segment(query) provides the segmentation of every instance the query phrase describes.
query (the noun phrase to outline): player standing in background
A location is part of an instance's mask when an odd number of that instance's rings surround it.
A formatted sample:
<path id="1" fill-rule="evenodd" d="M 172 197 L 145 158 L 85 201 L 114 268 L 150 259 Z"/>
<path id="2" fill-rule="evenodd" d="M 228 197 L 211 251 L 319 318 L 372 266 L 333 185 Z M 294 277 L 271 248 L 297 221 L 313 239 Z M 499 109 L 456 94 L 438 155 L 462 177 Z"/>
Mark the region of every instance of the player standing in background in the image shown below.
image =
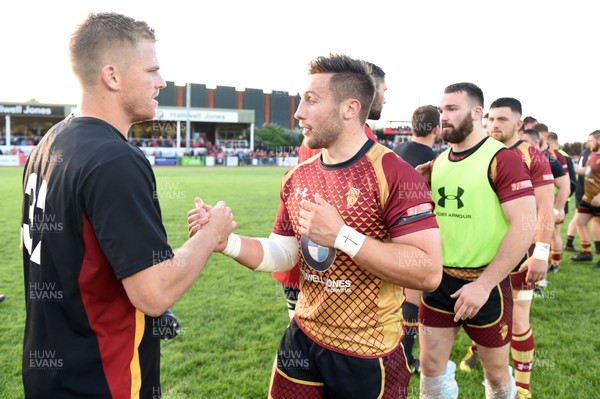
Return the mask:
<path id="1" fill-rule="evenodd" d="M 428 333 L 419 335 L 421 354 L 421 376 L 420 385 L 422 398 L 436 398 L 447 394 L 446 389 L 457 382 L 448 379 L 445 372 L 459 326 L 476 342 L 486 381 L 485 387 L 486 397 L 512 399 L 515 387 L 511 385 L 508 370 L 512 325 L 512 302 L 509 274 L 526 252 L 534 237 L 536 213 L 531 180 L 521 157 L 484 133 L 481 124 L 483 105 L 483 92 L 473 83 L 458 83 L 446 87 L 439 109 L 441 114 L 442 132 L 441 139 L 453 145 L 433 161 L 431 169 L 431 191 L 436 205 L 435 212 L 441 234 L 444 271 L 441 285 L 433 292 L 424 292 L 419 313 L 419 323 Z M 459 396 L 455 387 L 453 397 Z M 524 225 L 523 220 L 532 221 Z"/>
<path id="2" fill-rule="evenodd" d="M 584 185 L 584 194 L 575 215 L 575 222 L 579 236 L 581 241 L 582 251 L 579 255 L 581 259 L 585 254 L 587 261 L 592 259 L 590 239 L 590 234 L 587 225 L 591 218 L 597 219 L 600 215 L 600 130 L 596 130 L 588 135 L 588 145 L 591 151 L 586 163 L 585 168 L 582 172 L 585 178 Z M 600 261 L 595 265 L 595 269 L 600 269 Z"/>
<path id="3" fill-rule="evenodd" d="M 436 155 L 433 151 L 432 147 L 439 132 L 440 115 L 437 107 L 430 105 L 426 105 L 417 108 L 413 113 L 411 122 L 412 128 L 412 139 L 397 146 L 393 151 L 415 168 L 419 165 L 426 163 L 434 159 Z M 402 311 L 404 320 L 404 336 L 402 341 L 406 354 L 408 363 L 412 373 L 416 373 L 420 372 L 420 361 L 413 356 L 413 349 L 416 338 L 418 334 L 418 314 L 421 298 L 421 291 L 406 288 L 405 291 L 406 300 L 402 307 Z"/>
<path id="4" fill-rule="evenodd" d="M 586 142 L 583 149 L 579 155 L 577 163 L 575 166 L 575 171 L 577 175 L 577 183 L 575 193 L 575 214 L 576 212 L 584 192 L 584 175 L 585 165 L 590 154 L 590 150 L 587 142 Z M 573 217 L 568 226 L 567 231 L 567 238 L 564 249 L 567 252 L 576 252 L 573 241 L 577 232 L 575 221 L 575 217 Z M 599 235 L 594 230 L 594 238 Z M 597 225 L 592 225 L 592 229 L 597 228 Z"/>
<path id="5" fill-rule="evenodd" d="M 530 311 L 535 283 L 545 278 L 547 271 L 554 226 L 554 185 L 555 181 L 548 158 L 538 149 L 519 139 L 518 132 L 522 124 L 520 118 L 522 114 L 521 102 L 513 98 L 499 98 L 490 105 L 488 124 L 489 135 L 520 155 L 529 170 L 536 200 L 537 218 L 535 241 L 528 252 L 511 273 L 511 284 L 513 295 L 513 319 L 511 349 L 518 395 L 518 399 L 531 399 L 530 378 L 534 356 L 534 336 L 530 321 Z M 558 164 L 556 184 L 564 190 L 569 190 L 569 179 Z"/>
<path id="6" fill-rule="evenodd" d="M 560 162 L 566 175 L 571 177 L 571 188 L 568 196 L 575 192 L 576 184 L 576 179 L 567 159 L 558 149 L 558 142 L 553 142 L 549 135 L 548 126 L 542 123 L 536 123 L 532 128 L 538 132 L 540 139 L 540 146 L 542 150 L 547 153 Z M 551 256 L 549 272 L 555 273 L 559 270 L 563 252 L 563 245 L 561 229 L 568 210 L 568 203 L 565 201 L 565 206 L 561 209 L 556 209 L 555 213 L 557 214 L 551 247 Z"/>

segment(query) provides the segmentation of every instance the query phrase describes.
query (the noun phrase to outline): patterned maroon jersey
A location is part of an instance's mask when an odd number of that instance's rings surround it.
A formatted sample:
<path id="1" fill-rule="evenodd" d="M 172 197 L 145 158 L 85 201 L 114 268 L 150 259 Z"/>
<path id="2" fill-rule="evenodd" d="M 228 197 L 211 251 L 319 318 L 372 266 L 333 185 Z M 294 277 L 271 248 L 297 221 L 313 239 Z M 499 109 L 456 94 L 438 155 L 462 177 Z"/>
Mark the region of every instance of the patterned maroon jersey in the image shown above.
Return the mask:
<path id="1" fill-rule="evenodd" d="M 530 173 L 533 188 L 535 188 L 554 183 L 554 179 L 548 158 L 546 156 L 542 151 L 523 141 L 519 141 L 510 148 L 522 157 L 525 164 Z"/>
<path id="2" fill-rule="evenodd" d="M 358 356 L 379 357 L 396 349 L 402 334 L 402 318 L 403 288 L 379 278 L 357 264 L 349 255 L 335 249 L 320 246 L 299 234 L 298 218 L 301 199 L 313 200 L 316 193 L 337 209 L 346 224 L 363 234 L 383 241 L 429 228 L 438 228 L 432 212 L 433 207 L 428 184 L 411 166 L 386 147 L 369 140 L 352 159 L 337 165 L 324 165 L 318 156 L 287 171 L 282 183 L 281 200 L 273 233 L 289 236 L 295 235 L 300 243 L 300 294 L 296 308 L 296 318 L 300 327 L 312 339 L 321 345 L 336 351 Z M 398 262 L 411 261 L 399 257 Z"/>

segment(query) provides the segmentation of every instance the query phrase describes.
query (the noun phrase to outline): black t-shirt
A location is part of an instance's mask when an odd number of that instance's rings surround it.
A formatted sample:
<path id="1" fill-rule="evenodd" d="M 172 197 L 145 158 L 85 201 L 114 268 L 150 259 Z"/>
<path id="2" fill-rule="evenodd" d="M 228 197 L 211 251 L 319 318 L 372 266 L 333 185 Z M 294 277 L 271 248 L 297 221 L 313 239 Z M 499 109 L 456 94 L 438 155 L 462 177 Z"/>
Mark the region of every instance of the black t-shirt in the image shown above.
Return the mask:
<path id="1" fill-rule="evenodd" d="M 436 155 L 433 151 L 432 148 L 422 144 L 410 141 L 411 142 L 405 142 L 400 144 L 394 148 L 394 152 L 402 158 L 407 162 L 414 168 L 419 165 L 425 163 L 434 159 Z"/>
<path id="2" fill-rule="evenodd" d="M 549 154 L 545 153 L 547 155 L 550 165 L 552 173 L 554 178 L 561 177 L 565 175 L 565 173 L 561 163 L 555 158 Z"/>
<path id="3" fill-rule="evenodd" d="M 26 320 L 23 359 L 23 378 L 26 397 L 130 397 L 139 393 L 140 397 L 154 397 L 160 390 L 160 339 L 153 331 L 158 325 L 157 319 L 144 315 L 131 304 L 120 280 L 173 256 L 161 218 L 154 174 L 148 161 L 139 149 L 129 144 L 119 132 L 106 122 L 93 118 L 69 118 L 54 126 L 43 138 L 29 157 L 24 172 L 24 194 L 22 223 L 26 305 Z"/>

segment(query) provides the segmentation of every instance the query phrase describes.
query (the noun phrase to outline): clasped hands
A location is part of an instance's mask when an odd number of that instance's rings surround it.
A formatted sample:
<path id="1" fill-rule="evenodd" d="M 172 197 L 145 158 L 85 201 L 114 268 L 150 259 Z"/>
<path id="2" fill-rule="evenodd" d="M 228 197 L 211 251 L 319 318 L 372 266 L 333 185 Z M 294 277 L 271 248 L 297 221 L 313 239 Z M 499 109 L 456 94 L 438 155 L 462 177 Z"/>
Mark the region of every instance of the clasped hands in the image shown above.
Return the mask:
<path id="1" fill-rule="evenodd" d="M 202 229 L 208 229 L 215 230 L 211 233 L 218 237 L 218 244 L 213 251 L 221 251 L 225 248 L 229 235 L 234 231 L 237 226 L 231 209 L 222 201 L 217 202 L 214 206 L 205 203 L 197 196 L 194 201 L 196 207 L 188 212 L 187 216 L 188 226 L 188 234 L 190 238 Z"/>

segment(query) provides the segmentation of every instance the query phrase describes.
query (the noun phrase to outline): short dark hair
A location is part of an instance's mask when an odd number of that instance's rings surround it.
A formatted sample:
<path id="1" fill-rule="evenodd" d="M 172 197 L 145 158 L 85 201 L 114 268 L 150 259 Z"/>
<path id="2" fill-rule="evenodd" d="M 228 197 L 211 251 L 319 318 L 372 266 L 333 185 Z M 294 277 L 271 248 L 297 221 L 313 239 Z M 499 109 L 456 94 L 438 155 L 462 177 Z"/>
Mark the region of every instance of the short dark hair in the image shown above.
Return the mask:
<path id="1" fill-rule="evenodd" d="M 385 73 L 382 68 L 377 65 L 367 61 L 367 62 L 371 67 L 372 71 L 372 75 L 376 80 L 380 80 L 381 81 L 385 80 Z"/>
<path id="2" fill-rule="evenodd" d="M 558 140 L 558 135 L 554 132 L 549 132 L 547 136 L 547 140 L 559 141 Z"/>
<path id="3" fill-rule="evenodd" d="M 374 98 L 376 85 L 372 73 L 372 68 L 367 62 L 344 55 L 331 54 L 327 57 L 321 56 L 313 60 L 309 64 L 309 74 L 329 73 L 333 74 L 330 81 L 330 88 L 336 100 L 340 102 L 350 98 L 357 98 L 361 104 L 360 118 L 362 123 L 366 122 Z"/>
<path id="4" fill-rule="evenodd" d="M 440 114 L 438 108 L 432 105 L 419 106 L 413 113 L 412 118 L 412 131 L 416 137 L 424 137 L 431 133 L 431 132 L 435 127 L 439 126 L 440 120 Z"/>
<path id="5" fill-rule="evenodd" d="M 526 116 L 523 120 L 523 124 L 533 123 L 537 123 L 537 119 L 531 116 Z"/>
<path id="6" fill-rule="evenodd" d="M 548 126 L 542 123 L 536 123 L 532 128 L 532 129 L 538 131 L 536 132 L 541 132 L 543 131 L 548 132 L 549 130 Z"/>
<path id="7" fill-rule="evenodd" d="M 521 102 L 515 98 L 507 97 L 497 98 L 490 106 L 490 109 L 495 108 L 508 107 L 514 112 L 519 114 L 519 116 L 522 115 L 522 109 Z"/>
<path id="8" fill-rule="evenodd" d="M 527 129 L 523 131 L 523 134 L 527 134 L 531 136 L 537 140 L 541 139 L 540 138 L 539 132 L 537 130 L 533 129 Z"/>
<path id="9" fill-rule="evenodd" d="M 597 130 L 593 131 L 593 132 L 589 134 L 589 136 L 593 136 L 596 139 L 600 139 L 600 130 Z"/>
<path id="10" fill-rule="evenodd" d="M 466 93 L 472 103 L 483 108 L 484 104 L 484 96 L 482 91 L 479 87 L 472 83 L 466 82 L 462 82 L 447 86 L 444 91 L 445 94 L 455 93 L 462 92 Z"/>

